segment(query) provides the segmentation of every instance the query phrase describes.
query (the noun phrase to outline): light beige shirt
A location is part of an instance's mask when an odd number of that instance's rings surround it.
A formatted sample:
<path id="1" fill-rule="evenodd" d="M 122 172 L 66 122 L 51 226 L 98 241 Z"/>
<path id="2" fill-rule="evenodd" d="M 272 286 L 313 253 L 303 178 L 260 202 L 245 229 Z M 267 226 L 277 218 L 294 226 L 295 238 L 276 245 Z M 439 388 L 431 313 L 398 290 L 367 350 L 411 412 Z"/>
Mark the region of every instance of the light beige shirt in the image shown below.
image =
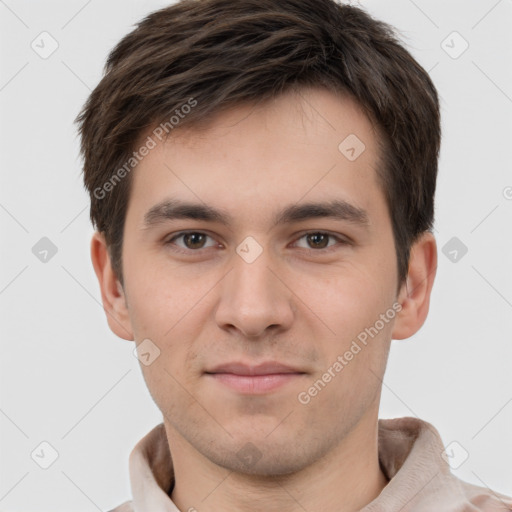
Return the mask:
<path id="1" fill-rule="evenodd" d="M 378 420 L 379 458 L 380 464 L 389 481 L 378 497 L 363 508 L 361 512 L 512 512 L 512 498 L 483 487 L 472 485 L 457 478 L 451 473 L 449 465 L 443 457 L 444 447 L 438 431 L 428 422 L 412 417 Z M 170 498 L 174 480 L 173 465 L 163 422 L 157 426 L 137 443 L 130 455 L 129 462 L 130 479 L 133 499 L 122 504 L 110 512 L 180 512 Z M 448 448 L 444 456 L 448 458 L 455 454 Z"/>

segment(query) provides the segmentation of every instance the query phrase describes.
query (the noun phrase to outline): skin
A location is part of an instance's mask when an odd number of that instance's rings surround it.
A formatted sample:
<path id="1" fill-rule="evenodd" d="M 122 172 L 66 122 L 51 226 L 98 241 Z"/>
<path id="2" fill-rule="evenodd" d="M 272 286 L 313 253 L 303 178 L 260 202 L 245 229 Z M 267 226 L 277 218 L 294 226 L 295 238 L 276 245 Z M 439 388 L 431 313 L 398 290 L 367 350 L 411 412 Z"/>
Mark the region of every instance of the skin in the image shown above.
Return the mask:
<path id="1" fill-rule="evenodd" d="M 407 282 L 398 288 L 396 257 L 390 216 L 375 171 L 378 162 L 377 132 L 353 101 L 316 87 L 296 93 L 290 92 L 259 106 L 241 105 L 218 114 L 204 129 L 182 129 L 150 151 L 134 172 L 126 220 L 123 250 L 124 290 L 114 275 L 103 235 L 95 232 L 91 245 L 91 254 L 110 328 L 118 336 L 138 343 L 149 337 L 162 353 L 150 366 L 140 365 L 151 395 L 162 412 L 176 477 L 172 498 L 180 510 L 220 511 L 356 511 L 375 499 L 388 482 L 378 463 L 377 421 L 383 379 L 391 340 L 411 337 L 425 321 L 437 264 L 436 241 L 431 233 L 424 233 L 412 247 Z M 242 394 L 203 373 L 217 364 L 240 360 L 253 365 L 266 360 L 280 361 L 304 372 L 281 387 L 261 395 Z M 273 226 L 273 215 L 285 206 L 342 199 L 367 212 L 367 227 L 354 222 L 324 217 Z M 154 205 L 168 197 L 213 206 L 232 216 L 231 225 L 192 219 L 167 220 L 145 229 L 144 214 Z M 307 405 L 299 402 L 298 394 L 309 389 L 350 347 L 357 335 L 372 325 L 396 303 L 402 308 Z M 367 148 L 355 161 L 349 161 L 337 147 L 350 134 L 356 134 Z M 264 249 L 256 260 L 248 264 L 235 250 L 250 235 Z M 236 455 L 248 442 L 260 458 L 250 463 Z M 187 229 L 209 236 L 197 239 L 169 239 Z M 304 236 L 312 232 L 327 232 L 332 238 Z M 328 240 L 327 249 L 317 240 Z"/>

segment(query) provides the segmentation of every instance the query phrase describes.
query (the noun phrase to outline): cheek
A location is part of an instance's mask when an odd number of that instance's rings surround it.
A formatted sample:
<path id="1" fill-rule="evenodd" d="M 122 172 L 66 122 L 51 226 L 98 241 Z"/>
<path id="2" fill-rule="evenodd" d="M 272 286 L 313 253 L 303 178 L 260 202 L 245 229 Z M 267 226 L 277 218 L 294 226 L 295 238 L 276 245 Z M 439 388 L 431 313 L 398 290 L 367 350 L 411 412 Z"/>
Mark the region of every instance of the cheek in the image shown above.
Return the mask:
<path id="1" fill-rule="evenodd" d="M 165 411 L 168 417 L 173 417 L 173 411 L 182 411 L 194 405 L 195 401 L 191 393 L 186 390 L 194 390 L 201 372 L 197 363 L 198 355 L 197 344 L 201 337 L 202 326 L 205 322 L 200 318 L 204 311 L 200 304 L 193 307 L 197 302 L 197 298 L 192 296 L 186 297 L 181 296 L 181 300 L 177 300 L 172 292 L 161 293 L 152 293 L 149 300 L 141 300 L 135 305 L 136 311 L 133 322 L 137 340 L 150 339 L 158 348 L 158 356 L 150 365 L 140 364 L 142 373 L 149 391 L 160 410 Z"/>
<path id="2" fill-rule="evenodd" d="M 177 369 L 171 365 L 166 353 L 162 352 L 161 356 L 157 359 L 149 366 L 141 365 L 141 367 L 146 386 L 153 400 L 159 409 L 169 419 L 181 415 L 192 407 L 197 407 L 197 401 L 189 390 L 194 389 L 190 384 L 194 384 L 187 379 L 188 375 L 187 372 L 178 373 Z M 173 358 L 179 358 L 179 354 L 173 354 Z M 177 366 L 183 370 L 183 363 Z"/>
<path id="3" fill-rule="evenodd" d="M 367 267 L 351 265 L 344 268 L 338 272 L 330 272 L 326 278 L 320 280 L 309 276 L 294 281 L 302 283 L 297 294 L 316 315 L 323 324 L 329 327 L 330 334 L 343 343 L 357 336 L 361 330 L 372 325 L 379 319 L 379 315 L 391 307 L 393 299 L 393 290 L 385 277 L 381 274 L 375 274 L 369 271 Z"/>
<path id="4" fill-rule="evenodd" d="M 197 306 L 201 304 L 201 299 L 216 281 L 207 275 L 195 276 L 181 270 L 178 265 L 170 265 L 168 259 L 141 254 L 140 258 L 134 255 L 126 260 L 126 285 L 131 321 L 137 340 L 147 337 L 166 342 L 181 323 L 189 323 L 189 315 L 193 314 Z"/>
<path id="5" fill-rule="evenodd" d="M 322 358 L 325 367 L 320 372 L 331 370 L 335 376 L 329 385 L 330 391 L 324 394 L 322 400 L 331 400 L 342 407 L 349 403 L 357 404 L 362 400 L 366 403 L 373 399 L 378 389 L 379 381 L 377 377 L 383 374 L 389 349 L 393 322 L 396 313 L 393 309 L 393 295 L 386 283 L 377 283 L 373 275 L 365 271 L 352 271 L 335 278 L 331 278 L 328 286 L 321 290 L 316 288 L 310 297 L 322 297 L 323 300 L 309 306 L 333 332 L 317 337 L 318 349 L 323 353 Z"/>
<path id="6" fill-rule="evenodd" d="M 194 362 L 197 357 L 196 342 L 201 339 L 201 327 L 204 323 L 199 316 L 205 313 L 204 304 L 197 304 L 199 291 L 179 294 L 176 289 L 170 289 L 162 279 L 153 281 L 148 279 L 139 289 L 132 288 L 134 300 L 132 301 L 130 315 L 135 337 L 138 343 L 147 339 L 151 340 L 153 350 L 159 355 L 147 366 L 141 358 L 140 366 L 149 392 L 160 409 L 171 414 L 170 408 L 177 407 L 183 408 L 193 404 L 193 398 L 183 390 L 192 389 L 198 376 Z"/>

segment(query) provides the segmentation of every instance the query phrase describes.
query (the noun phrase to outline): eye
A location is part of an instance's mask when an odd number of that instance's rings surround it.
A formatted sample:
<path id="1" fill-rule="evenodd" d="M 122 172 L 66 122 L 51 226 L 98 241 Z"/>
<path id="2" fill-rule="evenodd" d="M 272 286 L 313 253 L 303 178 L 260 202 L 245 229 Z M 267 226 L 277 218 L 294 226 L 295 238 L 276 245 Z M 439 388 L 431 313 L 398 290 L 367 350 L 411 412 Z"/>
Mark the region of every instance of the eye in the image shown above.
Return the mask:
<path id="1" fill-rule="evenodd" d="M 348 244 L 349 242 L 340 237 L 324 232 L 311 232 L 305 234 L 299 238 L 297 242 L 295 243 L 297 247 L 299 247 L 311 250 L 318 250 L 327 249 L 337 244 Z M 306 244 L 301 246 L 299 241 L 304 240 Z"/>
<path id="2" fill-rule="evenodd" d="M 216 244 L 215 240 L 207 234 L 200 232 L 184 232 L 176 235 L 166 241 L 166 244 L 173 244 L 180 248 L 190 250 L 197 250 L 209 247 L 215 246 Z M 211 240 L 210 245 L 206 245 L 207 238 Z M 182 243 L 177 243 L 176 241 L 181 239 Z"/>
<path id="3" fill-rule="evenodd" d="M 190 231 L 178 233 L 173 236 L 164 243 L 167 245 L 173 245 L 175 250 L 179 252 L 196 252 L 209 247 L 220 246 L 212 237 L 202 232 Z M 347 245 L 351 242 L 341 237 L 326 232 L 316 231 L 303 234 L 293 245 L 302 249 L 313 251 L 328 251 L 335 248 L 338 245 Z"/>

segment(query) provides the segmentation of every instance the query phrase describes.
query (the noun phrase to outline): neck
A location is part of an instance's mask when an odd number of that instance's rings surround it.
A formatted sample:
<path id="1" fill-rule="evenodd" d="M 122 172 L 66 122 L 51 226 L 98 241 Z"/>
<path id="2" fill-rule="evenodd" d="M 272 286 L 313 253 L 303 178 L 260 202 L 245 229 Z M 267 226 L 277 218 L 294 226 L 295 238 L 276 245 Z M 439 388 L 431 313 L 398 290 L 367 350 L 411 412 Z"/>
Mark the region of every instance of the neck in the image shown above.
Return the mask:
<path id="1" fill-rule="evenodd" d="M 172 455 L 175 480 L 171 498 L 180 510 L 210 512 L 221 510 L 228 512 L 243 510 L 254 512 L 302 512 L 306 510 L 321 510 L 325 512 L 357 512 L 376 498 L 388 482 L 380 467 L 378 457 L 378 433 L 377 414 L 367 419 L 363 418 L 340 443 L 314 463 L 292 474 L 273 476 L 250 475 L 234 472 L 215 464 L 200 454 L 169 425 L 165 424 Z"/>

